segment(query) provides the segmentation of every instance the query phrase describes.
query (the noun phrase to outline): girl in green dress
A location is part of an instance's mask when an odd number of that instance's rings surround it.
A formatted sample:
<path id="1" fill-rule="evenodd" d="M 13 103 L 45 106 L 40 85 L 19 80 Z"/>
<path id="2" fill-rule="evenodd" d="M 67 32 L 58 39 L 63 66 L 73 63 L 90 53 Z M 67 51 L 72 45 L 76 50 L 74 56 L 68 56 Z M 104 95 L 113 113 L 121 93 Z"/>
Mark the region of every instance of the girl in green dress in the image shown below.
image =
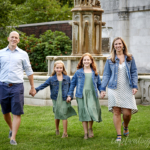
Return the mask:
<path id="1" fill-rule="evenodd" d="M 93 124 L 93 121 L 100 122 L 102 121 L 101 116 L 101 110 L 99 102 L 98 93 L 97 88 L 100 92 L 101 85 L 101 81 L 99 76 L 97 72 L 96 64 L 93 58 L 90 53 L 85 53 L 81 58 L 78 64 L 77 69 L 78 69 L 74 75 L 72 79 L 70 88 L 69 89 L 67 101 L 69 102 L 71 100 L 71 96 L 73 92 L 75 87 L 76 87 L 76 98 L 78 105 L 79 121 L 81 121 L 83 125 L 84 131 L 84 139 L 92 138 L 94 136 L 92 128 Z M 88 128 L 88 123 L 89 125 L 89 129 Z M 89 131 L 89 133 L 88 134 L 88 129 Z"/>
<path id="2" fill-rule="evenodd" d="M 54 63 L 54 67 L 53 71 L 52 76 L 48 78 L 45 82 L 38 87 L 36 89 L 37 92 L 47 87 L 48 86 L 50 86 L 50 91 L 51 95 L 50 96 L 53 102 L 53 111 L 55 114 L 55 119 L 56 131 L 56 135 L 59 135 L 59 124 L 60 120 L 63 120 L 63 133 L 62 138 L 68 137 L 67 130 L 67 118 L 72 117 L 70 116 L 76 115 L 76 113 L 72 106 L 71 107 L 71 103 L 68 103 L 66 102 L 68 90 L 69 90 L 70 82 L 70 78 L 71 77 L 67 76 L 67 73 L 65 69 L 64 63 L 60 60 Z"/>

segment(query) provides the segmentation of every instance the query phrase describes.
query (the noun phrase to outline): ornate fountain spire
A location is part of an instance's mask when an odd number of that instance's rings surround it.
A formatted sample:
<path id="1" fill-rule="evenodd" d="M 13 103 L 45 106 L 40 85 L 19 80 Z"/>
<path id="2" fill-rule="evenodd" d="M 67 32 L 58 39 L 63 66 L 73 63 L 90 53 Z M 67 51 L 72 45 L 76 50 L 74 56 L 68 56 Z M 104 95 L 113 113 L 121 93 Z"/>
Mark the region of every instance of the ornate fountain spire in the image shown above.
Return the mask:
<path id="1" fill-rule="evenodd" d="M 74 0 L 74 7 L 101 7 L 100 2 L 101 1 L 95 0 Z"/>
<path id="2" fill-rule="evenodd" d="M 106 25 L 105 24 L 105 22 L 102 22 L 102 13 L 104 12 L 100 5 L 100 2 L 97 0 L 74 0 L 74 8 L 70 11 L 72 11 L 72 19 L 73 17 L 72 26 L 72 55 L 76 56 L 80 56 L 84 53 L 88 52 L 96 56 L 101 56 L 102 54 L 102 26 Z"/>

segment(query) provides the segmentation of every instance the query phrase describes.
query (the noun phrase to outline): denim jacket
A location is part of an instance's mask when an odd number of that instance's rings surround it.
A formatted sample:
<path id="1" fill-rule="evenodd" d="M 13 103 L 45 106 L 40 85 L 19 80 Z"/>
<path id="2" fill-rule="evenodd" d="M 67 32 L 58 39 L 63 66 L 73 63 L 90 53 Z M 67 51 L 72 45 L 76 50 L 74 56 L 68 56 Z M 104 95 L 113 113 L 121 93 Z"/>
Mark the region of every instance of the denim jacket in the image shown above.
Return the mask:
<path id="1" fill-rule="evenodd" d="M 117 85 L 118 73 L 119 60 L 116 54 L 115 59 L 115 63 L 112 62 L 111 59 L 108 58 L 105 65 L 103 76 L 101 88 L 101 91 L 106 91 L 106 87 L 108 83 L 108 88 L 115 89 L 117 89 Z M 138 78 L 137 69 L 134 58 L 133 57 L 132 55 L 132 60 L 130 61 L 126 61 L 127 57 L 125 54 L 125 61 L 126 71 L 128 78 L 129 84 L 131 88 L 134 88 L 138 89 Z"/>
<path id="2" fill-rule="evenodd" d="M 73 77 L 72 76 L 71 84 L 69 89 L 68 96 L 74 95 L 73 94 L 73 93 L 75 86 L 77 86 L 76 88 L 76 92 L 75 96 L 79 98 L 82 98 L 83 96 L 83 90 L 84 86 L 85 76 L 83 68 L 82 68 L 78 70 L 77 70 Z M 97 88 L 100 92 L 101 86 L 101 81 L 99 75 L 96 76 L 94 71 L 93 70 L 92 68 L 92 79 L 94 87 L 96 94 L 97 98 L 98 96 Z"/>
<path id="3" fill-rule="evenodd" d="M 45 82 L 46 83 L 41 84 L 39 87 L 35 88 L 37 92 L 40 90 L 41 90 L 47 87 L 48 86 L 50 86 L 50 95 L 51 99 L 56 100 L 57 100 L 58 93 L 59 89 L 59 82 L 57 78 L 57 77 L 56 73 L 54 76 L 48 78 Z M 65 102 L 67 98 L 67 94 L 70 86 L 70 77 L 66 75 L 63 74 L 62 87 L 62 97 Z"/>

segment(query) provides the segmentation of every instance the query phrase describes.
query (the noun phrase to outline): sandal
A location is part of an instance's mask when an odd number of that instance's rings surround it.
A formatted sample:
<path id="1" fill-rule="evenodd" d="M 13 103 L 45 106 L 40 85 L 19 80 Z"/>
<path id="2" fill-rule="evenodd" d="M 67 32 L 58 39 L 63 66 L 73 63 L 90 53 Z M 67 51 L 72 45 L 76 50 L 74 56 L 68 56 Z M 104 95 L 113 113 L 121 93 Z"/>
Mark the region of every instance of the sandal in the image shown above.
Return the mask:
<path id="1" fill-rule="evenodd" d="M 59 130 L 56 130 L 56 135 L 60 135 Z"/>
<path id="2" fill-rule="evenodd" d="M 117 135 L 116 142 L 121 142 L 121 137 L 117 137 L 119 136 L 123 136 L 121 135 Z"/>
<path id="3" fill-rule="evenodd" d="M 89 133 L 88 137 L 90 138 L 94 137 L 93 131 L 92 128 L 89 128 Z"/>
<path id="4" fill-rule="evenodd" d="M 88 139 L 88 134 L 87 132 L 84 136 L 84 139 Z"/>
<path id="5" fill-rule="evenodd" d="M 126 135 L 126 137 L 129 136 L 129 131 L 125 133 L 124 131 L 126 131 L 128 130 L 128 127 L 124 127 L 124 122 L 122 122 L 123 129 L 124 129 L 123 133 L 125 137 Z"/>
<path id="6" fill-rule="evenodd" d="M 67 138 L 68 136 L 68 134 L 63 133 L 62 138 Z"/>

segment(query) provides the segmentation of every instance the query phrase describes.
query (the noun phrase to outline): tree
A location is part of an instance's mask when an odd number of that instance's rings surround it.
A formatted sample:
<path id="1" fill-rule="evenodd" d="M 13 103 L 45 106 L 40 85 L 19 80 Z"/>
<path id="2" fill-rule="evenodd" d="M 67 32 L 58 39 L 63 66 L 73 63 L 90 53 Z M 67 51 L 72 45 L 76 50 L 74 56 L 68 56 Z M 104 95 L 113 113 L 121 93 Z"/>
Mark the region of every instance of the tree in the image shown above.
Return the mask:
<path id="1" fill-rule="evenodd" d="M 74 1 L 75 0 L 60 0 L 58 1 L 62 4 L 60 5 L 63 6 L 67 4 L 70 6 L 68 7 L 73 7 Z"/>
<path id="2" fill-rule="evenodd" d="M 13 30 L 13 29 L 6 26 L 15 26 L 17 23 L 17 21 L 15 21 L 15 17 L 12 12 L 15 11 L 16 8 L 14 4 L 10 4 L 12 3 L 8 0 L 2 1 L 4 0 L 0 0 L 0 48 L 4 48 L 2 47 L 7 44 L 7 41 L 6 40 L 8 35 L 11 30 Z"/>
<path id="3" fill-rule="evenodd" d="M 15 5 L 14 4 L 13 6 L 9 0 L 2 1 L 4 0 L 0 0 L 0 27 L 3 27 L 4 28 L 8 25 L 12 25 L 14 23 L 12 19 L 9 18 L 14 17 L 12 15 L 12 11 L 16 10 L 15 9 Z"/>
<path id="4" fill-rule="evenodd" d="M 27 0 L 26 2 L 20 5 L 19 4 L 14 12 L 13 10 L 13 14 L 16 16 L 18 16 L 19 20 L 20 20 L 25 23 L 32 23 L 47 22 L 51 21 L 66 20 L 71 20 L 71 16 L 72 16 L 71 12 L 71 8 L 69 8 L 68 4 L 61 6 L 61 2 L 60 4 L 59 1 L 55 0 Z"/>
<path id="5" fill-rule="evenodd" d="M 61 2 L 58 0 L 25 0 L 0 0 L 0 49 L 4 47 L 4 46 L 8 44 L 6 38 L 7 40 L 8 35 L 11 31 L 16 30 L 12 27 L 19 25 L 19 24 L 34 23 L 45 22 L 63 20 L 71 20 L 72 17 L 71 8 L 69 8 L 69 1 L 71 1 L 72 0 L 65 1 L 61 4 L 62 0 Z M 6 27 L 9 26 L 11 27 Z"/>

